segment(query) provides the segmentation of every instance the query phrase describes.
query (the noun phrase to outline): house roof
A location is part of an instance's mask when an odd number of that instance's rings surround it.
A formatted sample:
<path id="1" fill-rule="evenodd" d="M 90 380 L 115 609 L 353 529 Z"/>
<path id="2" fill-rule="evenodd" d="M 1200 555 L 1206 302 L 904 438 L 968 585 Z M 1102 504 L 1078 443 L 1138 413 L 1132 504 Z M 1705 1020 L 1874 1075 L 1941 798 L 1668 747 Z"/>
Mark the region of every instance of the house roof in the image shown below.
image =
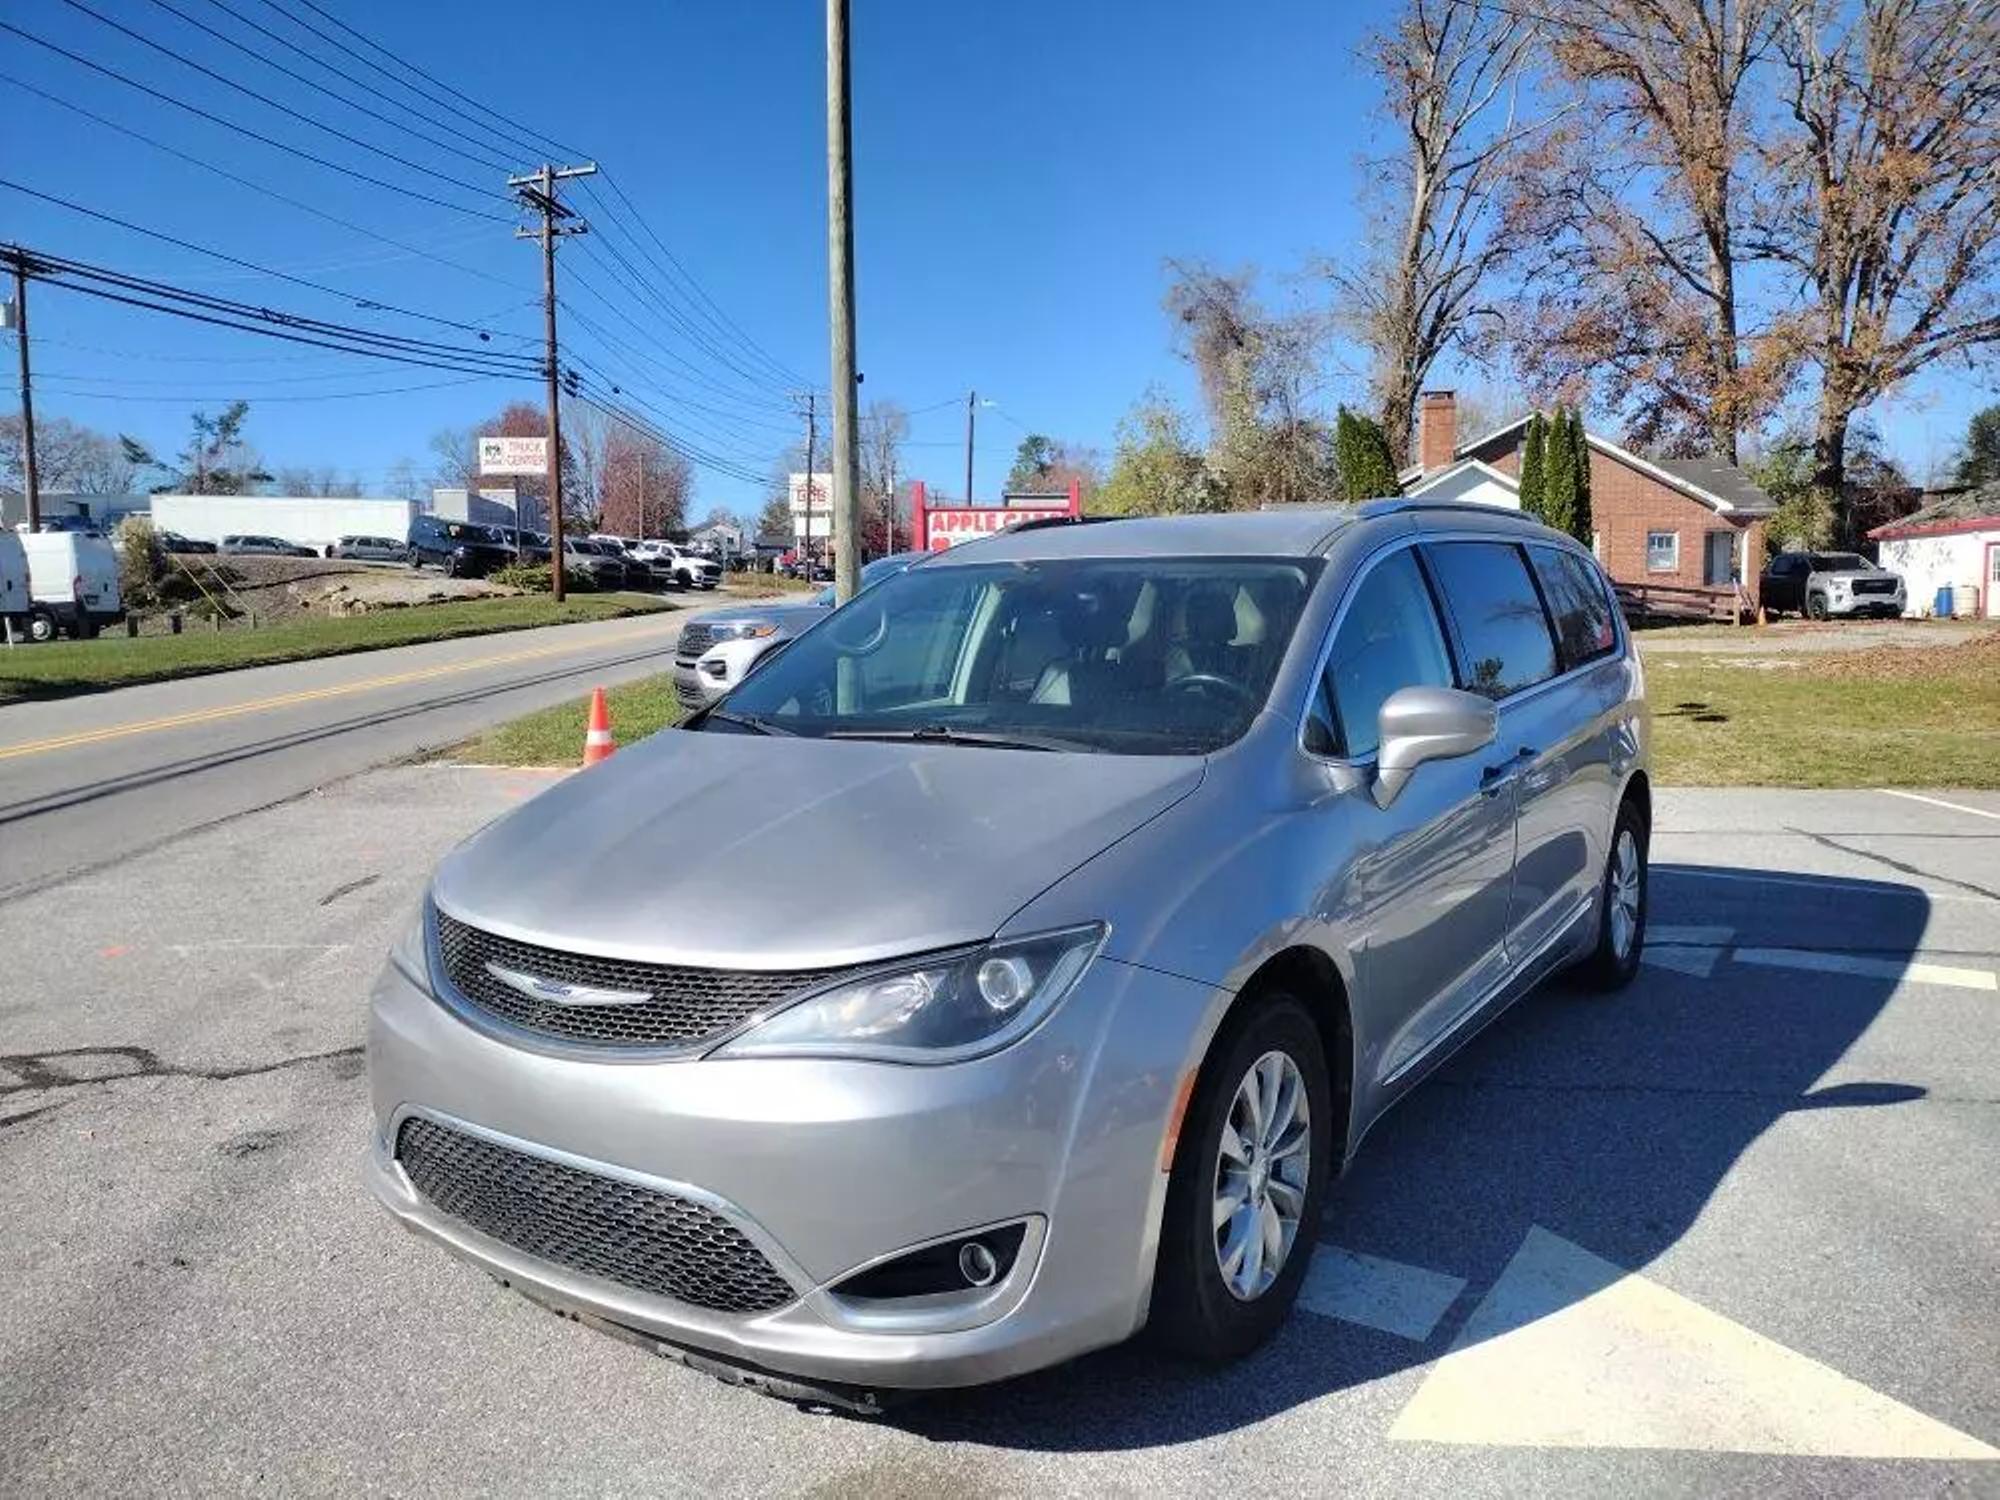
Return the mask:
<path id="1" fill-rule="evenodd" d="M 2000 529 L 2000 483 L 1938 496 L 1911 514 L 1870 530 L 1867 534 L 1871 539 L 1891 539 L 1901 537 Z"/>
<path id="2" fill-rule="evenodd" d="M 1477 458 L 1463 458 L 1429 473 L 1417 472 L 1421 476 L 1403 484 L 1403 494 L 1412 497 L 1419 496 L 1453 476 L 1469 469 L 1477 470 L 1485 477 L 1498 483 L 1511 492 L 1518 492 L 1518 479 Z"/>
<path id="3" fill-rule="evenodd" d="M 1747 517 L 1768 514 L 1776 508 L 1771 498 L 1738 467 L 1715 459 L 1655 459 L 1642 457 L 1586 429 L 1586 442 L 1590 447 L 1659 480 L 1716 510 Z M 1483 448 L 1524 428 L 1533 414 L 1527 414 L 1454 448 L 1454 461 L 1461 461 Z M 1419 466 L 1399 475 L 1407 490 L 1414 483 L 1429 482 Z"/>

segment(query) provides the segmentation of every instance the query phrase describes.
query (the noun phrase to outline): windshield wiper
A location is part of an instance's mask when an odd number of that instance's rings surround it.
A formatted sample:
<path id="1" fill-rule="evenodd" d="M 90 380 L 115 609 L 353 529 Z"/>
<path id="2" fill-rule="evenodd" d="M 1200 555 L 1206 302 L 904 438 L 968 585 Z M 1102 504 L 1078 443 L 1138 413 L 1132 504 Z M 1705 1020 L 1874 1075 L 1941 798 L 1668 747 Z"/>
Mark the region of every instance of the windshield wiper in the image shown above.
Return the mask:
<path id="1" fill-rule="evenodd" d="M 956 729 L 943 723 L 930 723 L 907 729 L 891 728 L 831 730 L 823 738 L 837 739 L 954 744 L 986 748 L 997 748 L 1049 752 L 1070 752 L 1094 748 L 1075 741 L 1053 737 L 1009 733 L 999 734 Z"/>
<path id="2" fill-rule="evenodd" d="M 702 722 L 704 726 L 709 722 L 718 721 L 743 727 L 759 734 L 792 737 L 796 737 L 797 731 L 784 727 L 764 718 L 734 713 L 720 708 L 715 708 L 707 711 L 703 716 Z"/>

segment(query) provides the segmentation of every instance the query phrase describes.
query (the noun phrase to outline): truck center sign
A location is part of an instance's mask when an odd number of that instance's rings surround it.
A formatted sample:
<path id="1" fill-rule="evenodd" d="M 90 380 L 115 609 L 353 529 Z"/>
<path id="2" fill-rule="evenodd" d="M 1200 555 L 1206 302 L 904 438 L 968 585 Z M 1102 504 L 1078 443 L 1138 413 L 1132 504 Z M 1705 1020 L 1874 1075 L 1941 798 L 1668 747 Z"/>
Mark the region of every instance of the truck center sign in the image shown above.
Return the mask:
<path id="1" fill-rule="evenodd" d="M 548 441 L 547 437 L 481 436 L 477 439 L 480 474 L 487 476 L 546 476 L 548 462 Z"/>

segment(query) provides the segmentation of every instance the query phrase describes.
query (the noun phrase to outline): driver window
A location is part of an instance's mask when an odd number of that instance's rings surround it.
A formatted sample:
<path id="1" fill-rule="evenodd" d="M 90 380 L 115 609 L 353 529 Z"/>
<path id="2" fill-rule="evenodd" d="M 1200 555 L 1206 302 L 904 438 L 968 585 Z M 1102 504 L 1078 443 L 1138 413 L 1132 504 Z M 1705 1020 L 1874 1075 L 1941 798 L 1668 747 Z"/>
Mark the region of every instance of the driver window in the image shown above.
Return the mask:
<path id="1" fill-rule="evenodd" d="M 1411 686 L 1453 686 L 1453 672 L 1437 613 L 1412 549 L 1405 548 L 1383 559 L 1364 578 L 1353 595 L 1318 684 L 1306 728 L 1306 747 L 1317 754 L 1354 758 L 1370 755 L 1377 749 L 1379 711 L 1384 701 L 1399 689 Z"/>

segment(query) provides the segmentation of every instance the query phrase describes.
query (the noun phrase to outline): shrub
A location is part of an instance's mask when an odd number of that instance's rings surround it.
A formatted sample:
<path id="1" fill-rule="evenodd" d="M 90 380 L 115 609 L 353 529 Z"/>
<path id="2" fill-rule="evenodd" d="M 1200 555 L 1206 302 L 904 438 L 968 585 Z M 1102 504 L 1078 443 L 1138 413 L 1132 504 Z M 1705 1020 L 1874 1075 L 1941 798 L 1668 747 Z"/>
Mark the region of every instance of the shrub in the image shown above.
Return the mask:
<path id="1" fill-rule="evenodd" d="M 531 593 L 546 593 L 552 590 L 552 570 L 549 564 L 521 564 L 517 563 L 498 569 L 488 575 L 488 580 L 497 585 L 514 588 Z M 566 593 L 595 593 L 597 587 L 589 574 L 575 569 L 566 569 L 564 579 Z"/>

